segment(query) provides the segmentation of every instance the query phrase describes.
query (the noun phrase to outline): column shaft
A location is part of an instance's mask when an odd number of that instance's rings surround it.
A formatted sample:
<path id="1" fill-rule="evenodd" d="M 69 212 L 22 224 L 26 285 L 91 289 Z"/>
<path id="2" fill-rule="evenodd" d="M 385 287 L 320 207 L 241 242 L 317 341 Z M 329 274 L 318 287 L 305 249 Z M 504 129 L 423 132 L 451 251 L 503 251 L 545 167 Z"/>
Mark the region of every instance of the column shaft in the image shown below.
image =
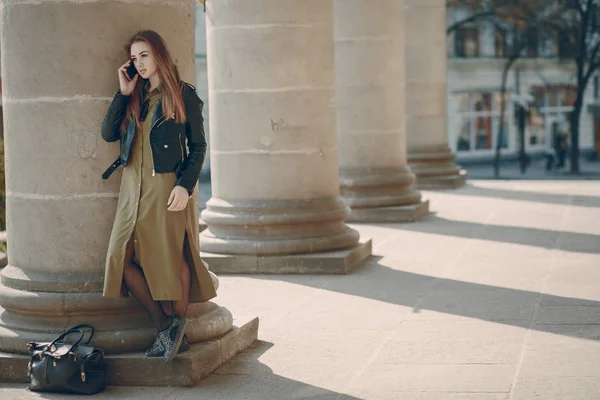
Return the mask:
<path id="1" fill-rule="evenodd" d="M 421 188 L 451 188 L 463 186 L 467 173 L 454 163 L 454 155 L 448 145 L 447 114 L 447 73 L 446 0 L 425 1 L 421 0 L 405 0 L 406 22 L 406 95 L 411 100 L 407 104 L 407 134 L 409 163 L 417 178 L 417 186 Z"/>
<path id="2" fill-rule="evenodd" d="M 412 187 L 416 179 L 407 165 L 405 129 L 403 3 L 396 0 L 335 0 L 335 48 L 337 127 L 340 150 L 339 166 L 341 194 L 352 209 L 352 221 L 415 221 L 427 212 L 428 204 L 421 201 L 421 194 Z"/>
<path id="3" fill-rule="evenodd" d="M 200 236 L 203 255 L 217 272 L 319 272 L 320 267 L 302 257 L 313 253 L 340 250 L 351 252 L 364 248 L 359 242 L 358 233 L 343 224 L 350 211 L 339 196 L 337 164 L 338 156 L 334 114 L 332 0 L 306 0 L 300 5 L 295 0 L 241 0 L 234 2 L 214 2 L 207 12 L 208 67 L 210 114 L 212 142 L 211 155 L 212 196 L 202 216 L 208 227 Z M 299 256 L 278 263 L 274 261 L 291 255 Z"/>
<path id="4" fill-rule="evenodd" d="M 129 37 L 138 30 L 152 27 L 165 38 L 184 78 L 194 83 L 195 70 L 193 62 L 194 2 L 190 0 L 164 1 L 101 1 L 78 2 L 46 1 L 38 2 L 3 1 L 2 52 L 6 157 L 7 216 L 9 265 L 3 269 L 0 278 L 0 351 L 25 354 L 27 341 L 48 341 L 68 327 L 85 322 L 98 328 L 95 343 L 109 353 L 146 349 L 154 340 L 155 329 L 149 318 L 132 298 L 113 300 L 102 297 L 105 256 L 116 207 L 120 178 L 119 172 L 106 182 L 100 175 L 119 153 L 119 143 L 105 143 L 100 137 L 100 124 L 118 86 L 117 70 L 128 58 L 122 49 Z M 191 305 L 189 313 L 193 323 L 188 335 L 193 342 L 224 334 L 232 327 L 232 314 L 212 303 Z"/>

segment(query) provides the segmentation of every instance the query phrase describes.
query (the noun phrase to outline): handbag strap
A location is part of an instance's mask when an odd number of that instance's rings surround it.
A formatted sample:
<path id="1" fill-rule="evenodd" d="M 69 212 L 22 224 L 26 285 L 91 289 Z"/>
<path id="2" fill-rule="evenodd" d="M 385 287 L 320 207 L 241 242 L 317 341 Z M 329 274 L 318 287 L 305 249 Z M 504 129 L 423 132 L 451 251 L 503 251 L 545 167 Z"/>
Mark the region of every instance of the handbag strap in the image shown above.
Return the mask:
<path id="1" fill-rule="evenodd" d="M 102 174 L 102 178 L 103 180 L 107 180 L 112 174 L 121 164 L 122 162 L 120 156 L 106 169 L 106 171 Z"/>

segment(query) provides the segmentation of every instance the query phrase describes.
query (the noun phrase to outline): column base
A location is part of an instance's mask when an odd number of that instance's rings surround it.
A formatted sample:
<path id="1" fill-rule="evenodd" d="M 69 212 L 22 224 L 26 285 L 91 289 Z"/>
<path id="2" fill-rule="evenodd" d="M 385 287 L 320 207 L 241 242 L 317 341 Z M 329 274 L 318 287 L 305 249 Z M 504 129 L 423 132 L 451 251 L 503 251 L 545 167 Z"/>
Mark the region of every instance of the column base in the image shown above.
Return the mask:
<path id="1" fill-rule="evenodd" d="M 455 189 L 461 187 L 465 184 L 467 177 L 467 172 L 459 166 L 454 163 L 454 155 L 449 147 L 444 146 L 411 151 L 410 150 L 408 156 L 408 162 L 417 179 L 415 187 L 420 190 L 443 189 Z"/>
<path id="2" fill-rule="evenodd" d="M 108 386 L 193 386 L 228 361 L 234 356 L 246 349 L 257 340 L 259 322 L 257 317 L 249 320 L 235 321 L 236 326 L 220 337 L 192 345 L 190 351 L 176 356 L 172 363 L 165 365 L 160 358 L 147 358 L 144 353 L 132 353 L 116 355 L 106 357 L 108 374 Z M 0 382 L 27 383 L 27 364 L 29 360 L 29 356 L 4 353 L 0 353 Z"/>
<path id="3" fill-rule="evenodd" d="M 353 208 L 350 216 L 345 222 L 371 222 L 375 223 L 398 222 L 416 222 L 429 213 L 429 201 L 425 200 L 413 205 L 403 206 L 383 207 L 363 208 Z"/>
<path id="4" fill-rule="evenodd" d="M 372 253 L 372 245 L 371 240 L 361 238 L 358 244 L 348 249 L 336 251 L 304 254 L 273 256 L 233 255 L 218 254 L 201 252 L 202 259 L 208 263 L 211 271 L 217 274 L 345 274 L 357 267 L 370 257 Z"/>
<path id="5" fill-rule="evenodd" d="M 421 190 L 428 190 L 451 189 L 457 189 L 465 185 L 468 175 L 466 170 L 461 169 L 455 174 L 443 176 L 417 176 L 417 182 L 416 187 Z"/>
<path id="6" fill-rule="evenodd" d="M 123 354 L 145 350 L 151 346 L 155 339 L 156 329 L 150 318 L 133 298 L 107 299 L 98 292 L 85 293 L 69 292 L 49 292 L 21 289 L 18 285 L 42 286 L 45 282 L 20 279 L 20 270 L 9 265 L 3 271 L 0 289 L 0 351 L 11 353 L 27 354 L 27 342 L 48 342 L 70 327 L 84 322 L 96 328 L 93 344 L 104 350 L 106 354 Z M 187 315 L 189 323 L 187 335 L 191 343 L 207 341 L 224 334 L 232 328 L 233 317 L 230 311 L 208 300 L 204 303 L 193 303 L 189 305 Z M 77 283 L 71 282 L 71 290 L 79 289 Z M 95 283 L 90 279 L 91 286 Z M 12 283 L 13 287 L 5 286 Z"/>
<path id="7" fill-rule="evenodd" d="M 414 190 L 415 176 L 413 172 L 405 165 L 400 167 L 380 168 L 362 168 L 352 169 L 340 168 L 340 192 L 342 197 L 346 203 L 351 209 L 356 209 L 407 206 L 420 203 L 421 195 L 418 191 Z"/>
<path id="8" fill-rule="evenodd" d="M 208 228 L 208 226 L 205 221 L 200 218 L 199 219 L 199 232 L 201 232 Z"/>
<path id="9" fill-rule="evenodd" d="M 355 247 L 359 241 L 359 234 L 343 223 L 351 211 L 340 196 L 326 198 L 298 200 L 264 201 L 260 200 L 244 201 L 225 200 L 213 197 L 207 203 L 207 208 L 202 213 L 202 220 L 209 226 L 200 235 L 200 247 L 205 253 L 224 254 L 242 257 L 248 255 L 256 257 L 276 257 L 296 254 L 300 255 L 341 250 Z M 214 271 L 218 274 L 219 270 Z"/>

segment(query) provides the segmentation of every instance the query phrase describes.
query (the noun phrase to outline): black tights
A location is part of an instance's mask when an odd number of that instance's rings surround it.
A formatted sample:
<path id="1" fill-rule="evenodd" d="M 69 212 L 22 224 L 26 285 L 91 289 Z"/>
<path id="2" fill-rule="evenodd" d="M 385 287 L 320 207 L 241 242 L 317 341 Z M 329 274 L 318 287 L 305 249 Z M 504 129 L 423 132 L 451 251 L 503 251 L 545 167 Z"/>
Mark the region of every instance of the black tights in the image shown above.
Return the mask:
<path id="1" fill-rule="evenodd" d="M 182 300 L 176 301 L 158 302 L 153 299 L 151 294 L 143 272 L 133 261 L 134 251 L 133 241 L 131 238 L 127 244 L 123 274 L 123 279 L 127 288 L 148 313 L 159 330 L 163 330 L 167 328 L 171 321 L 171 316 L 176 316 L 183 317 L 186 313 L 189 300 L 189 295 L 191 283 L 191 277 L 190 268 L 184 255 L 180 264 L 181 272 L 180 272 L 182 284 Z"/>

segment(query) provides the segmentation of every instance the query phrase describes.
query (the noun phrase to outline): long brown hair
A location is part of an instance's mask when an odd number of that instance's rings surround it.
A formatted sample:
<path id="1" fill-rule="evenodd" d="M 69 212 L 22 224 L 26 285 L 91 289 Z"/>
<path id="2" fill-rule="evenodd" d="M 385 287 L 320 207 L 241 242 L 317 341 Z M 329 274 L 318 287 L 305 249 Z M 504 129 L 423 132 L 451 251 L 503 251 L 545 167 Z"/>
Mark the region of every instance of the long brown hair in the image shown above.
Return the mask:
<path id="1" fill-rule="evenodd" d="M 134 34 L 125 46 L 127 58 L 131 57 L 131 48 L 134 42 L 146 42 L 150 47 L 157 64 L 157 72 L 161 82 L 163 116 L 168 119 L 174 118 L 176 122 L 181 124 L 186 122 L 185 108 L 182 93 L 184 83 L 180 78 L 177 67 L 173 62 L 170 54 L 162 37 L 156 32 L 149 30 L 143 30 Z M 120 128 L 124 132 L 129 121 L 133 120 L 139 129 L 141 126 L 140 116 L 141 110 L 140 100 L 143 93 L 145 81 L 139 76 L 131 96 L 132 101 L 129 101 L 123 121 Z"/>

